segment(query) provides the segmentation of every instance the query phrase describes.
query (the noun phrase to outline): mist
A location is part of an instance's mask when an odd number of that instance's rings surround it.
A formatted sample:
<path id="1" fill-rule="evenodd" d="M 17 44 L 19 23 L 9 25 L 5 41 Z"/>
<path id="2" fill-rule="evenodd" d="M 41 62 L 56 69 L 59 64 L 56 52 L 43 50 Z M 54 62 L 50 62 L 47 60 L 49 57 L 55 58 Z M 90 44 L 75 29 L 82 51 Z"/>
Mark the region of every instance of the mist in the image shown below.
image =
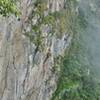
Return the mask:
<path id="1" fill-rule="evenodd" d="M 98 0 L 81 0 L 79 6 L 80 4 L 79 8 L 80 6 L 81 11 L 84 15 L 86 19 L 87 23 L 88 21 L 87 28 L 83 31 L 85 32 L 82 32 L 83 41 L 85 45 L 84 45 L 87 50 L 88 54 L 87 52 L 87 58 L 88 56 L 89 63 L 93 65 L 93 69 L 96 76 L 100 79 L 100 1 Z"/>

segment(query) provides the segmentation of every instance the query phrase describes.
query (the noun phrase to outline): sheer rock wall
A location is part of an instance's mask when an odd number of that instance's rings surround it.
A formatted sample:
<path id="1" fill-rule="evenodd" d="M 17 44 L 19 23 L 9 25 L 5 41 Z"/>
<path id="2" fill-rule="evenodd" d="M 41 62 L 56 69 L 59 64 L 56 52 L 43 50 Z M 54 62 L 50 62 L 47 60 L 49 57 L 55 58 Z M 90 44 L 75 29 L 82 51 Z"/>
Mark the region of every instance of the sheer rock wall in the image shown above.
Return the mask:
<path id="1" fill-rule="evenodd" d="M 54 58 L 60 55 L 64 55 L 64 52 L 68 47 L 71 41 L 71 36 L 70 38 L 67 34 L 65 35 L 60 39 L 55 36 L 49 37 L 49 36 L 45 38 L 43 42 L 45 43 L 45 50 L 41 52 L 39 50 L 35 55 L 35 49 L 36 47 L 34 43 L 30 43 L 32 42 L 23 34 L 23 29 L 26 28 L 27 28 L 28 31 L 30 28 L 31 27 L 26 27 L 28 23 L 27 22 L 28 17 L 32 9 L 32 1 L 30 0 L 21 0 L 20 3 L 20 8 L 22 12 L 22 15 L 19 22 L 14 16 L 12 16 L 8 18 L 4 18 L 0 17 L 0 100 L 50 100 L 52 96 L 52 94 L 55 90 L 58 77 L 57 76 L 52 70 L 54 66 Z M 58 11 L 61 9 L 63 9 L 64 1 L 65 0 L 48 0 L 48 5 L 47 5 L 52 12 L 56 11 L 54 10 Z M 51 56 L 46 59 L 48 52 L 50 52 Z M 45 30 L 48 28 L 44 29 L 45 33 L 46 33 L 47 30 Z M 49 46 L 49 41 L 52 44 L 50 45 Z M 34 58 L 34 63 L 33 60 L 33 56 Z"/>

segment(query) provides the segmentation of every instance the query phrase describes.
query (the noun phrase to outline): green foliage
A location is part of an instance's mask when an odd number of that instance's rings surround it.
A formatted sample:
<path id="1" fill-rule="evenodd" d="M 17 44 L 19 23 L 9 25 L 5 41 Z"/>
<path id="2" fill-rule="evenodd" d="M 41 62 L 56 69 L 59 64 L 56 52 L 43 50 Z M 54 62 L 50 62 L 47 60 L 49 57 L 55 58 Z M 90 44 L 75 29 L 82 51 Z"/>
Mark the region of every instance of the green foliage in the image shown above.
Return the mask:
<path id="1" fill-rule="evenodd" d="M 32 42 L 37 46 L 38 50 L 42 50 L 43 48 L 43 42 L 42 42 L 44 38 L 42 35 L 42 31 L 41 28 L 43 24 L 44 18 L 44 12 L 46 9 L 46 4 L 44 2 L 37 0 L 34 5 L 35 5 L 36 10 L 34 11 L 34 15 L 37 15 L 39 17 L 36 24 L 34 26 L 32 23 L 32 31 L 28 33 L 25 33 L 25 35 L 29 37 L 31 42 Z M 33 34 L 34 32 L 34 36 Z"/>
<path id="2" fill-rule="evenodd" d="M 92 65 L 89 63 L 87 55 L 87 48 L 85 48 L 85 47 L 82 40 L 81 35 L 82 32 L 80 31 L 84 31 L 87 26 L 88 23 L 87 22 L 83 15 L 82 17 L 81 15 L 77 16 L 73 14 L 74 15 L 72 18 L 70 13 L 69 13 L 70 14 L 65 17 L 70 17 L 66 19 L 69 19 L 66 25 L 67 25 L 71 27 L 72 26 L 72 28 L 71 28 L 73 33 L 73 40 L 70 49 L 67 51 L 65 56 L 60 63 L 58 67 L 61 69 L 60 72 L 60 76 L 58 82 L 57 88 L 54 94 L 53 95 L 52 100 L 99 100 L 100 98 L 100 89 L 98 84 L 96 80 L 95 82 L 95 78 L 92 69 L 91 70 Z M 73 21 L 73 17 L 75 17 L 76 20 Z M 83 25 L 80 25 L 81 24 Z"/>
<path id="3" fill-rule="evenodd" d="M 35 8 L 33 18 L 36 14 L 38 16 L 37 21 L 38 22 L 34 25 L 32 25 L 32 31 L 30 33 L 26 33 L 26 35 L 30 38 L 31 42 L 33 42 L 36 46 L 40 47 L 38 48 L 39 50 L 43 49 L 43 40 L 44 38 L 42 34 L 43 34 L 42 31 L 41 27 L 43 26 L 41 25 L 46 25 L 50 26 L 51 29 L 50 34 L 53 35 L 55 34 L 56 36 L 61 37 L 62 37 L 62 35 L 68 32 L 71 33 L 71 31 L 70 31 L 72 26 L 71 26 L 73 22 L 72 21 L 72 17 L 74 13 L 73 13 L 69 10 L 63 9 L 63 10 L 52 13 L 48 11 L 46 1 L 42 0 L 37 0 L 34 5 L 35 5 Z M 35 35 L 32 34 L 35 33 Z M 44 14 L 47 13 L 46 15 Z M 49 36 L 49 33 L 48 34 Z"/>
<path id="4" fill-rule="evenodd" d="M 50 14 L 46 16 L 43 18 L 43 23 L 46 24 L 50 25 L 50 24 L 54 26 L 55 25 L 54 22 L 55 24 L 55 19 L 53 15 Z"/>
<path id="5" fill-rule="evenodd" d="M 52 29 L 50 33 L 50 34 L 54 35 L 52 34 L 56 34 L 56 36 L 61 37 L 62 37 L 62 35 L 68 32 L 68 33 L 72 33 L 71 32 L 72 25 L 74 25 L 73 23 L 73 19 L 75 19 L 75 17 L 73 11 L 72 13 L 70 9 L 66 10 L 68 9 L 64 9 L 60 11 L 52 12 L 54 13 L 48 12 L 48 10 L 47 5 L 45 0 L 37 0 L 34 5 L 35 5 L 36 10 L 35 8 L 34 12 L 34 16 L 36 15 L 40 17 L 37 19 L 37 21 L 36 25 L 32 25 L 32 32 L 36 33 L 37 34 L 41 35 L 40 37 L 42 37 L 41 27 L 43 25 L 47 25 L 51 27 Z M 36 44 L 36 39 L 33 38 L 35 37 L 31 35 L 30 38 L 33 39 L 34 43 Z M 44 39 L 42 38 L 41 38 L 42 40 L 41 41 Z M 47 13 L 47 15 L 44 14 Z M 31 32 L 30 34 L 32 34 Z"/>
<path id="6" fill-rule="evenodd" d="M 20 13 L 17 8 L 15 4 L 15 1 L 13 0 L 0 0 L 0 14 L 3 16 L 9 16 L 9 14 L 15 14 L 17 17 Z"/>
<path id="7" fill-rule="evenodd" d="M 53 96 L 52 100 L 100 100 L 96 98 L 99 98 L 97 92 L 98 94 L 97 90 L 97 86 L 98 86 L 94 79 L 93 74 L 91 71 L 90 67 L 93 65 L 91 65 L 87 62 L 85 56 L 86 58 L 86 51 L 82 48 L 80 47 L 82 47 L 80 43 L 78 42 L 78 38 L 77 38 L 78 37 L 77 35 L 73 41 L 72 46 L 69 51 L 65 56 L 63 59 L 63 62 L 59 65 L 61 68 L 61 75 L 58 82 L 58 87 L 55 92 Z M 90 71 L 90 73 L 88 73 L 88 68 Z"/>

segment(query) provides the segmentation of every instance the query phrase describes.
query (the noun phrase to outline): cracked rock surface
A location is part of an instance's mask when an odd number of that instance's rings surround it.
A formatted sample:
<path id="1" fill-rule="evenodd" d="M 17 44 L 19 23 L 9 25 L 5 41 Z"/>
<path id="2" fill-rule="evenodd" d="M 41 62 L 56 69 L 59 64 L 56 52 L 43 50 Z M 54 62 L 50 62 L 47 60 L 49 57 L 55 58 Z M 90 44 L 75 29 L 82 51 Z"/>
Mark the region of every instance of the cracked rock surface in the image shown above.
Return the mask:
<path id="1" fill-rule="evenodd" d="M 26 8 L 26 7 L 27 5 L 27 0 L 21 0 L 22 12 L 21 21 L 19 21 L 13 16 L 12 16 L 8 18 L 4 18 L 0 17 L 0 100 L 50 100 L 51 96 L 52 98 L 52 93 L 55 91 L 57 83 L 57 79 L 58 79 L 57 75 L 52 70 L 54 66 L 54 59 L 56 56 L 63 55 L 65 50 L 67 49 L 70 43 L 71 39 L 72 38 L 67 36 L 69 35 L 65 35 L 60 39 L 55 36 L 50 37 L 46 37 L 46 39 L 42 42 L 45 42 L 45 48 L 47 49 L 48 47 L 49 41 L 51 42 L 51 46 L 49 47 L 51 55 L 51 56 L 46 59 L 47 55 L 47 50 L 43 51 L 42 52 L 38 51 L 35 55 L 35 48 L 36 48 L 35 44 L 31 43 L 29 39 L 23 33 L 23 27 L 25 27 L 27 23 L 25 23 L 25 19 L 27 15 L 28 16 L 31 10 Z M 61 9 L 63 9 L 62 8 L 64 4 L 64 0 L 48 0 L 48 6 L 51 7 L 50 9 L 53 13 L 56 9 L 57 11 Z M 45 31 L 47 31 L 50 29 L 46 28 Z M 25 12 L 26 9 L 28 10 L 28 13 Z M 65 41 L 64 37 L 65 38 L 66 36 L 67 40 Z M 31 3 L 31 0 L 29 0 L 29 3 Z M 33 61 L 33 56 L 34 58 L 34 64 Z M 52 6 L 49 5 L 51 4 Z"/>

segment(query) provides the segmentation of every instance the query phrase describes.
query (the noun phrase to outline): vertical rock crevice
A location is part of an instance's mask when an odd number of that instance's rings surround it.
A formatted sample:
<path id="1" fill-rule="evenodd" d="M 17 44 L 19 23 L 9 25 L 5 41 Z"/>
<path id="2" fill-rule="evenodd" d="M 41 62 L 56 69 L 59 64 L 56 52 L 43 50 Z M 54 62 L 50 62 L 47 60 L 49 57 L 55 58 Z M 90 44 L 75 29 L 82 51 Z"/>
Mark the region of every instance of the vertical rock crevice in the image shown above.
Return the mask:
<path id="1" fill-rule="evenodd" d="M 56 73 L 52 72 L 52 70 L 54 66 L 54 58 L 60 55 L 64 55 L 64 51 L 67 49 L 71 42 L 71 37 L 66 35 L 60 38 L 62 39 L 57 38 L 55 35 L 54 35 L 50 37 L 49 36 L 45 38 L 42 42 L 45 43 L 44 47 L 46 48 L 42 51 L 37 51 L 35 54 L 36 46 L 35 44 L 31 42 L 29 38 L 23 34 L 24 29 L 28 28 L 29 27 L 25 27 L 29 24 L 28 22 L 29 16 L 32 11 L 33 8 L 32 5 L 33 4 L 31 0 L 20 0 L 22 8 L 21 7 L 22 15 L 20 19 L 22 19 L 20 21 L 16 20 L 17 19 L 12 16 L 7 19 L 7 20 L 11 21 L 11 24 L 8 24 L 6 20 L 5 21 L 3 20 L 0 21 L 0 26 L 4 28 L 0 29 L 0 100 L 50 100 L 52 96 L 52 93 L 55 91 L 56 87 L 57 77 Z M 63 9 L 64 4 L 64 0 L 48 0 L 47 6 L 48 6 L 50 11 L 53 12 L 58 11 L 61 9 Z M 66 36 L 66 40 L 65 42 L 65 38 Z M 33 63 L 33 59 L 34 57 L 34 61 Z M 5 31 L 6 29 L 6 33 Z"/>

